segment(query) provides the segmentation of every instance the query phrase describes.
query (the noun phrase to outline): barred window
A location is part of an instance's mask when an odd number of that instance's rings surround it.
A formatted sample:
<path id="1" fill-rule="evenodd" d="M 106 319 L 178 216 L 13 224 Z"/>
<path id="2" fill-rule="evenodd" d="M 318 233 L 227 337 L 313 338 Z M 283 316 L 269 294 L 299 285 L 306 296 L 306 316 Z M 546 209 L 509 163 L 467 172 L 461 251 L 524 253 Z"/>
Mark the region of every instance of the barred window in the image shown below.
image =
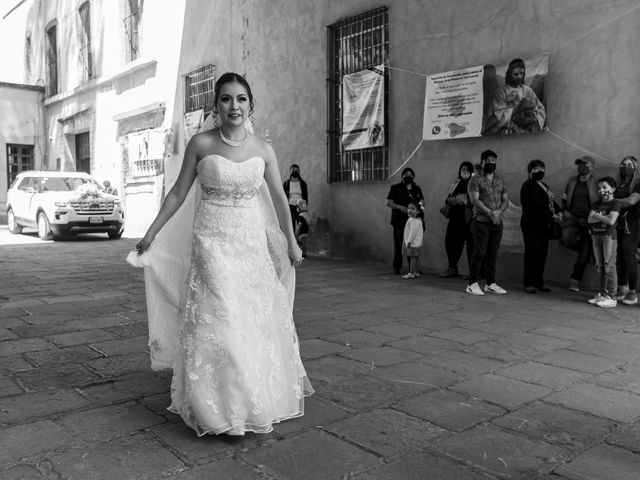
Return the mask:
<path id="1" fill-rule="evenodd" d="M 344 150 L 342 144 L 342 81 L 344 75 L 371 69 L 386 63 L 388 56 L 388 7 L 381 7 L 362 14 L 344 19 L 328 27 L 328 78 L 327 82 L 328 106 L 327 132 L 328 138 L 328 182 L 339 182 L 382 181 L 388 177 L 388 101 L 389 81 L 388 69 L 384 69 L 384 145 L 353 150 Z"/>
<path id="2" fill-rule="evenodd" d="M 124 0 L 124 16 L 123 20 L 125 36 L 125 60 L 127 63 L 135 60 L 140 56 L 140 36 L 141 0 Z"/>
<path id="3" fill-rule="evenodd" d="M 93 73 L 92 54 L 91 47 L 90 2 L 88 1 L 79 6 L 78 13 L 80 23 L 79 34 L 80 35 L 79 48 L 80 59 L 82 68 L 82 76 L 81 81 L 86 82 L 94 77 Z"/>
<path id="4" fill-rule="evenodd" d="M 12 185 L 18 173 L 28 170 L 32 170 L 34 166 L 34 145 L 11 144 L 7 144 L 7 173 L 8 185 Z"/>
<path id="5" fill-rule="evenodd" d="M 185 77 L 185 113 L 203 109 L 206 115 L 212 111 L 214 107 L 215 65 L 208 65 L 188 73 Z"/>
<path id="6" fill-rule="evenodd" d="M 47 95 L 52 96 L 58 94 L 58 77 L 57 58 L 58 60 L 57 51 L 57 27 L 55 24 L 46 30 L 46 59 L 47 81 Z"/>

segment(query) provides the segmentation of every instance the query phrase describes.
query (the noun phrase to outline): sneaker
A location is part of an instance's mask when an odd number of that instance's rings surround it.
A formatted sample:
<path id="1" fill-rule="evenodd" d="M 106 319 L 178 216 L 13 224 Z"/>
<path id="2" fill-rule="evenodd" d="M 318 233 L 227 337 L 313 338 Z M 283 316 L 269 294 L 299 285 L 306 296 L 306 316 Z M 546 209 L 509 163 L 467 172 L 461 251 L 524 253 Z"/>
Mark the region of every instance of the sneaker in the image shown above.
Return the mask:
<path id="1" fill-rule="evenodd" d="M 631 291 L 626 294 L 622 300 L 622 303 L 626 305 L 635 305 L 639 302 L 638 301 L 637 295 L 635 291 Z"/>
<path id="2" fill-rule="evenodd" d="M 607 295 L 606 295 L 597 302 L 596 303 L 597 306 L 603 308 L 609 308 L 616 307 L 617 305 L 617 300 Z"/>
<path id="3" fill-rule="evenodd" d="M 482 290 L 477 282 L 474 283 L 466 287 L 466 293 L 470 293 L 469 294 L 481 296 L 485 294 Z"/>
<path id="4" fill-rule="evenodd" d="M 416 278 L 414 274 L 410 273 L 407 273 L 400 278 L 405 279 L 412 279 Z"/>
<path id="5" fill-rule="evenodd" d="M 450 267 L 446 269 L 446 270 L 439 274 L 440 279 L 441 278 L 447 278 L 458 277 L 458 270 Z"/>
<path id="6" fill-rule="evenodd" d="M 624 286 L 619 286 L 616 293 L 615 298 L 620 301 L 624 299 L 627 294 L 629 293 L 629 289 L 627 285 L 622 285 Z"/>
<path id="7" fill-rule="evenodd" d="M 415 278 L 419 278 L 421 275 L 421 273 L 415 273 L 414 276 Z"/>
<path id="8" fill-rule="evenodd" d="M 503 295 L 507 293 L 507 291 L 505 290 L 494 282 L 494 283 L 485 286 L 484 291 L 487 292 Z"/>
<path id="9" fill-rule="evenodd" d="M 579 292 L 580 291 L 579 286 L 579 281 L 574 279 L 570 279 L 569 288 L 568 286 L 569 291 L 575 292 Z"/>
<path id="10" fill-rule="evenodd" d="M 602 300 L 604 298 L 602 294 L 601 293 L 597 293 L 596 296 L 591 299 L 588 300 L 588 304 L 589 303 L 593 305 L 596 305 L 598 301 Z"/>

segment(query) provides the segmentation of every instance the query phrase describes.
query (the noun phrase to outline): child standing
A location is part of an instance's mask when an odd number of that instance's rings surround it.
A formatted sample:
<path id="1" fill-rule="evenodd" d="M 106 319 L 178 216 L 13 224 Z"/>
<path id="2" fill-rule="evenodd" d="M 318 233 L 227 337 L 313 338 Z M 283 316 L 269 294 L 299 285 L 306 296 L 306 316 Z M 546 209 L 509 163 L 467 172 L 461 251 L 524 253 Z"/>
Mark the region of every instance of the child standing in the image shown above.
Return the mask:
<path id="1" fill-rule="evenodd" d="M 420 248 L 423 240 L 423 222 L 420 216 L 420 212 L 419 205 L 412 202 L 407 206 L 408 219 L 404 229 L 403 246 L 403 255 L 408 255 L 410 262 L 410 272 L 400 278 L 405 279 L 412 279 L 420 276 L 418 269 L 420 252 Z"/>
<path id="2" fill-rule="evenodd" d="M 617 285 L 616 256 L 617 252 L 616 225 L 620 210 L 620 202 L 614 198 L 616 183 L 612 177 L 603 177 L 597 181 L 597 189 L 599 200 L 589 214 L 587 220 L 589 225 L 599 282 L 599 292 L 589 303 L 605 308 L 615 307 L 617 303 L 616 297 Z"/>

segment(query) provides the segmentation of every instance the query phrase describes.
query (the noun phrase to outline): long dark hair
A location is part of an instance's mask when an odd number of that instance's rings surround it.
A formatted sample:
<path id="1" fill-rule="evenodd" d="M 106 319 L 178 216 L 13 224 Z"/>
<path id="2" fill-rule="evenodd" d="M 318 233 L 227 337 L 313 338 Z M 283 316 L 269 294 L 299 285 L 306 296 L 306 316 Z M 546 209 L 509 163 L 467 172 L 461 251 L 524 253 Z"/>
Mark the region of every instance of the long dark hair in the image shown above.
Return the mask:
<path id="1" fill-rule="evenodd" d="M 471 176 L 474 172 L 474 168 L 471 162 L 467 161 L 463 161 L 460 165 L 459 167 L 458 174 L 458 179 L 463 180 L 461 176 L 461 172 L 463 167 L 466 167 Z"/>
<path id="2" fill-rule="evenodd" d="M 224 84 L 236 82 L 241 84 L 245 89 L 249 98 L 250 105 L 249 116 L 253 115 L 254 103 L 254 98 L 250 87 L 246 79 L 241 75 L 234 72 L 227 72 L 219 77 L 214 86 L 214 112 L 216 112 L 216 105 L 219 98 L 221 88 Z"/>

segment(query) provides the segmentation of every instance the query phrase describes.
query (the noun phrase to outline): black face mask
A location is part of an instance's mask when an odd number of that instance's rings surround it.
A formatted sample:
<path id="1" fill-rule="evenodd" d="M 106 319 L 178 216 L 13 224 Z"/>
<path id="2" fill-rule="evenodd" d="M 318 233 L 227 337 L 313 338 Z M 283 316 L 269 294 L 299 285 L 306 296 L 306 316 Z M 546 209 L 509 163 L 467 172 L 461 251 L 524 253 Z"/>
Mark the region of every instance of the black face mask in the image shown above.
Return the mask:
<path id="1" fill-rule="evenodd" d="M 494 173 L 496 168 L 496 164 L 494 163 L 485 163 L 483 167 L 483 169 L 484 173 L 489 174 Z"/>
<path id="2" fill-rule="evenodd" d="M 407 176 L 403 178 L 403 182 L 408 185 L 412 183 L 413 183 L 413 177 L 409 176 Z"/>
<path id="3" fill-rule="evenodd" d="M 578 165 L 578 171 L 580 175 L 584 176 L 589 174 L 590 173 L 590 169 L 587 165 L 583 164 L 579 164 L 581 165 Z"/>
<path id="4" fill-rule="evenodd" d="M 295 171 L 291 173 L 291 177 L 294 178 L 299 178 L 300 175 L 299 172 Z"/>
<path id="5" fill-rule="evenodd" d="M 543 171 L 536 171 L 538 172 L 534 172 L 531 174 L 531 178 L 536 181 L 540 181 L 544 178 L 545 174 L 545 172 Z"/>
<path id="6" fill-rule="evenodd" d="M 620 168 L 620 172 L 622 176 L 627 177 L 632 177 L 635 171 L 635 168 L 631 166 L 621 166 Z"/>

